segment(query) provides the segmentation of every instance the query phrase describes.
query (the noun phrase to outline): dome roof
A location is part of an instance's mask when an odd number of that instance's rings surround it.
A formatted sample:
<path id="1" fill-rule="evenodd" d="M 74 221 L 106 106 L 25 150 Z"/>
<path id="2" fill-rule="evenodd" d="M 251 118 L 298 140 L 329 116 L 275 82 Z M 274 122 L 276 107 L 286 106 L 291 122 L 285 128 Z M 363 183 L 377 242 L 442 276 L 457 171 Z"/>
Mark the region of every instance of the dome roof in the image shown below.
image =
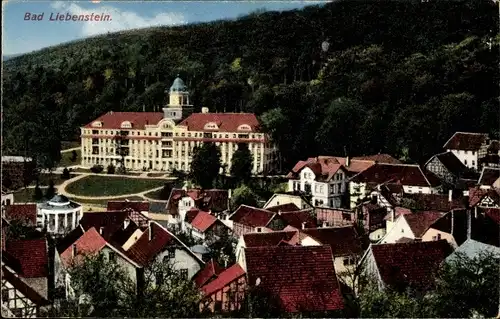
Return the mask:
<path id="1" fill-rule="evenodd" d="M 56 195 L 48 202 L 53 203 L 62 204 L 66 204 L 70 202 L 68 198 L 63 195 Z"/>
<path id="2" fill-rule="evenodd" d="M 170 88 L 170 92 L 187 92 L 187 87 L 184 82 L 180 77 L 177 77 Z"/>

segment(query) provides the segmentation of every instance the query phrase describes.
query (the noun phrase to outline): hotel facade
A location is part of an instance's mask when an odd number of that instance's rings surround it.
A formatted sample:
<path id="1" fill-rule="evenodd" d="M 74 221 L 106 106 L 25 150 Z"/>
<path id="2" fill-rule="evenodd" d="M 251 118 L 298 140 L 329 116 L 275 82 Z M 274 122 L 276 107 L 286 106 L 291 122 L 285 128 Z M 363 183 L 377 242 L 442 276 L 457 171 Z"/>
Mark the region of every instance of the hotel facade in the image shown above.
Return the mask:
<path id="1" fill-rule="evenodd" d="M 89 168 L 95 165 L 101 165 L 105 167 L 111 164 L 119 167 L 123 158 L 125 167 L 130 170 L 142 170 L 171 172 L 172 170 L 189 171 L 194 147 L 206 142 L 213 142 L 220 148 L 222 166 L 229 172 L 232 157 L 237 148 L 239 143 L 247 143 L 253 158 L 253 174 L 260 174 L 269 171 L 274 168 L 277 160 L 277 150 L 270 141 L 267 135 L 259 131 L 259 123 L 255 114 L 247 113 L 210 113 L 208 108 L 202 108 L 202 113 L 193 113 L 193 105 L 190 104 L 189 93 L 184 83 L 180 78 L 176 78 L 169 91 L 169 103 L 163 108 L 163 112 L 108 112 L 81 128 L 81 166 Z"/>

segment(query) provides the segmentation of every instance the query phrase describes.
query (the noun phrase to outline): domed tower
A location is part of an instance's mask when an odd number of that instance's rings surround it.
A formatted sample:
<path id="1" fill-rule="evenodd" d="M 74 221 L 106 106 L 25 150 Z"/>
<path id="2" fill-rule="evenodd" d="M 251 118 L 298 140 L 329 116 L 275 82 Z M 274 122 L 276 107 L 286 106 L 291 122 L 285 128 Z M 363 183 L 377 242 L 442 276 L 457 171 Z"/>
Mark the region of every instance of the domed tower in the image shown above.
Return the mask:
<path id="1" fill-rule="evenodd" d="M 190 104 L 189 97 L 189 92 L 183 80 L 179 77 L 177 77 L 168 91 L 164 92 L 169 94 L 169 102 L 163 109 L 164 113 L 164 117 L 173 120 L 180 120 L 190 115 L 193 111 L 193 105 Z"/>

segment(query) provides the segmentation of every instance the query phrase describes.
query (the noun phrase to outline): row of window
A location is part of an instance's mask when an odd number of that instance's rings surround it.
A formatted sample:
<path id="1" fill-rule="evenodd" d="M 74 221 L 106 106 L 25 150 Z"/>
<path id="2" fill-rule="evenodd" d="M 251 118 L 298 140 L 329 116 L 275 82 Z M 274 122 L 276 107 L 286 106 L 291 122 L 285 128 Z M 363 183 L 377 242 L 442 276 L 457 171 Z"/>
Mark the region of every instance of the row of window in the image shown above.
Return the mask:
<path id="1" fill-rule="evenodd" d="M 174 133 L 168 132 L 154 132 L 134 131 L 104 130 L 84 130 L 83 134 L 87 134 L 98 135 L 102 134 L 107 135 L 116 135 L 124 133 L 123 135 L 139 136 L 160 137 L 169 137 L 173 136 L 179 137 L 212 138 L 224 138 L 228 139 L 230 138 L 235 139 L 239 138 L 244 139 L 258 139 L 263 137 L 263 133 L 249 134 L 243 134 L 215 133 L 193 132 L 178 132 Z"/>

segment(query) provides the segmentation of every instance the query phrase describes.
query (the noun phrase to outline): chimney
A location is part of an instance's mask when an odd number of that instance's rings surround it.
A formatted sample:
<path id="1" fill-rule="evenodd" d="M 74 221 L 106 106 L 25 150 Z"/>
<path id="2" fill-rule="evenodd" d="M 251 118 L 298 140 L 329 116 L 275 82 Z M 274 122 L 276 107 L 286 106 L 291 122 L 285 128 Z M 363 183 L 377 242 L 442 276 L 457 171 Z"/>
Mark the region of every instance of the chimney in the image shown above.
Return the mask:
<path id="1" fill-rule="evenodd" d="M 346 167 L 349 167 L 350 163 L 350 157 L 348 156 L 347 155 L 345 163 Z"/>
<path id="2" fill-rule="evenodd" d="M 113 111 L 108 112 L 111 114 L 113 114 Z"/>
<path id="3" fill-rule="evenodd" d="M 302 222 L 302 229 L 305 229 L 306 223 L 304 222 Z"/>
<path id="4" fill-rule="evenodd" d="M 209 108 L 207 107 L 202 107 L 202 113 L 206 113 L 204 114 L 209 113 Z"/>
<path id="5" fill-rule="evenodd" d="M 102 235 L 104 227 L 100 227 L 99 233 L 101 234 L 99 235 Z"/>
<path id="6" fill-rule="evenodd" d="M 451 213 L 451 234 L 453 237 L 454 231 L 454 210 L 452 210 Z"/>
<path id="7" fill-rule="evenodd" d="M 148 230 L 148 238 L 150 242 L 152 239 L 152 225 L 151 221 L 149 221 Z"/>
<path id="8" fill-rule="evenodd" d="M 76 244 L 73 244 L 72 247 L 72 257 L 74 258 L 77 254 L 77 248 Z"/>
<path id="9" fill-rule="evenodd" d="M 451 204 L 452 200 L 453 191 L 451 188 L 448 193 L 448 200 Z"/>
<path id="10" fill-rule="evenodd" d="M 323 228 L 327 227 L 327 223 L 328 222 L 324 221 L 323 220 L 322 225 Z"/>

